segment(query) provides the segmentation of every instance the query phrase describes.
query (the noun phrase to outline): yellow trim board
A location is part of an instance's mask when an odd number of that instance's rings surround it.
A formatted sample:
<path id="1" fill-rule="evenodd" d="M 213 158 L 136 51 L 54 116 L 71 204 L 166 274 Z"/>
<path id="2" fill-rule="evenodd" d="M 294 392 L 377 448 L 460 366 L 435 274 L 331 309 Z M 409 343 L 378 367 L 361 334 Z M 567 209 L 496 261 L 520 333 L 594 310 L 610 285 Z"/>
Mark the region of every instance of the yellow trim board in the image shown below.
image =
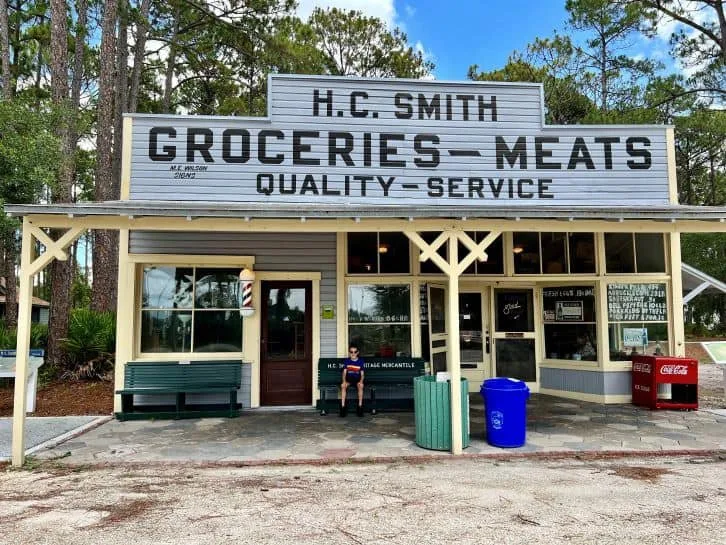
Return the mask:
<path id="1" fill-rule="evenodd" d="M 249 256 L 217 255 L 173 254 L 152 254 L 128 253 L 128 261 L 132 263 L 140 263 L 153 265 L 162 264 L 205 266 L 229 265 L 246 266 L 254 267 L 255 262 L 255 256 Z"/>

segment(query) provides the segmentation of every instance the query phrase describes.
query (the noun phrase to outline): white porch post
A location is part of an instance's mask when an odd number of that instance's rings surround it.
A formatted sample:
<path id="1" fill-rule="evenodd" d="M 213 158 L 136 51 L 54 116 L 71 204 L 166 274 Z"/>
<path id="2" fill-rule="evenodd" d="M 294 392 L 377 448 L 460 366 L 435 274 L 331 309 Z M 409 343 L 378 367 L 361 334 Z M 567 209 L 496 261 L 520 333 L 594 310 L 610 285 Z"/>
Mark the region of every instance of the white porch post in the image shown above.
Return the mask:
<path id="1" fill-rule="evenodd" d="M 460 354 L 459 315 L 459 279 L 460 271 L 458 255 L 458 244 L 459 238 L 455 232 L 449 232 L 449 261 L 451 265 L 448 275 L 448 311 L 446 315 L 449 338 L 449 355 L 447 359 L 449 366 L 448 371 L 451 378 L 450 398 L 451 406 L 451 412 L 452 454 L 456 455 L 461 454 L 463 449 L 462 438 L 461 384 Z"/>
<path id="2" fill-rule="evenodd" d="M 30 343 L 32 300 L 31 288 L 33 275 L 31 271 L 32 253 L 33 248 L 31 231 L 29 222 L 24 219 L 22 232 L 21 263 L 19 274 L 19 306 L 17 332 L 16 361 L 16 371 L 14 387 L 14 399 L 12 445 L 12 466 L 17 467 L 23 466 L 25 455 L 25 428 L 28 376 L 28 366 Z"/>

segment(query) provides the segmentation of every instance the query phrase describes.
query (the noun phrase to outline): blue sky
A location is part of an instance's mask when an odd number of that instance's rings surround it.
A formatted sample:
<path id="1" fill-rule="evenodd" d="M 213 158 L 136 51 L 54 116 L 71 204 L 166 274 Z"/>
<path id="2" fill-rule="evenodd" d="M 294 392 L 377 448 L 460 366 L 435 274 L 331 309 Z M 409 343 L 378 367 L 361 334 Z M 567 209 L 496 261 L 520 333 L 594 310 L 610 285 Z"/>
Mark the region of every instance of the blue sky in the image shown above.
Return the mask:
<path id="1" fill-rule="evenodd" d="M 537 37 L 551 37 L 556 30 L 564 33 L 568 15 L 564 8 L 565 0 L 298 0 L 298 14 L 305 19 L 314 7 L 338 7 L 344 9 L 355 9 L 384 20 L 390 27 L 400 26 L 407 34 L 410 43 L 425 52 L 436 65 L 434 75 L 437 79 L 460 80 L 466 78 L 468 67 L 475 63 L 484 71 L 501 68 L 513 50 L 522 50 Z M 674 67 L 668 53 L 668 38 L 676 25 L 671 21 L 663 24 L 655 38 L 651 39 L 640 36 L 635 40 L 629 54 L 635 57 L 645 57 L 664 62 L 670 72 Z"/>
<path id="2" fill-rule="evenodd" d="M 503 67 L 511 51 L 524 49 L 528 43 L 538 36 L 543 37 L 553 34 L 554 30 L 563 26 L 567 16 L 561 0 L 515 0 L 463 1 L 413 0 L 409 2 L 396 2 L 397 11 L 412 43 L 421 42 L 425 51 L 431 54 L 437 67 L 435 73 L 437 79 L 465 79 L 470 64 L 478 64 L 483 71 Z"/>

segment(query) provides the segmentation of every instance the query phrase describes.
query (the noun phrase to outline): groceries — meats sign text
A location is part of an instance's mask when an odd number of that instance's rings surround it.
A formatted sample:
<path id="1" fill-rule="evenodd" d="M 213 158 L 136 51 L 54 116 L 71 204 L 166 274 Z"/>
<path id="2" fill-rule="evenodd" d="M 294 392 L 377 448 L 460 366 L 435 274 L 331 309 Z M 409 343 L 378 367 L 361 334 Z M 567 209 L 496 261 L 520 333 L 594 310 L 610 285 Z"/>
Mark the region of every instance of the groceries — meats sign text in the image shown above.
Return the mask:
<path id="1" fill-rule="evenodd" d="M 170 117 L 147 116 L 134 119 L 131 198 L 156 200 L 169 193 L 169 198 L 197 200 L 279 202 L 483 205 L 497 203 L 590 204 L 644 200 L 665 204 L 668 198 L 665 152 L 665 129 L 654 127 L 543 127 L 541 91 L 537 86 L 477 84 L 443 84 L 394 80 L 352 80 L 345 78 L 303 78 L 271 77 L 270 119 Z M 641 181 L 645 190 L 632 186 Z"/>

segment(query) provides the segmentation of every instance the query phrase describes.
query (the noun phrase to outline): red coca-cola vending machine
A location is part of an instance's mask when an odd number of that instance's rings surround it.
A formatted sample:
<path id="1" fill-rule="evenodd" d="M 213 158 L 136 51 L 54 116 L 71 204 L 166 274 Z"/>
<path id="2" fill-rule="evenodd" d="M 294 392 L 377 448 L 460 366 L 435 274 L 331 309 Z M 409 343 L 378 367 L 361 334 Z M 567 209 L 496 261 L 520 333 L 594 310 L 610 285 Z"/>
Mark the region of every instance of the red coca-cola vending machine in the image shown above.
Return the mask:
<path id="1" fill-rule="evenodd" d="M 698 363 L 696 359 L 658 356 L 639 355 L 632 358 L 632 403 L 652 409 L 683 409 L 694 410 L 698 409 Z M 658 398 L 658 387 L 662 384 L 671 384 L 671 397 L 668 399 Z"/>

